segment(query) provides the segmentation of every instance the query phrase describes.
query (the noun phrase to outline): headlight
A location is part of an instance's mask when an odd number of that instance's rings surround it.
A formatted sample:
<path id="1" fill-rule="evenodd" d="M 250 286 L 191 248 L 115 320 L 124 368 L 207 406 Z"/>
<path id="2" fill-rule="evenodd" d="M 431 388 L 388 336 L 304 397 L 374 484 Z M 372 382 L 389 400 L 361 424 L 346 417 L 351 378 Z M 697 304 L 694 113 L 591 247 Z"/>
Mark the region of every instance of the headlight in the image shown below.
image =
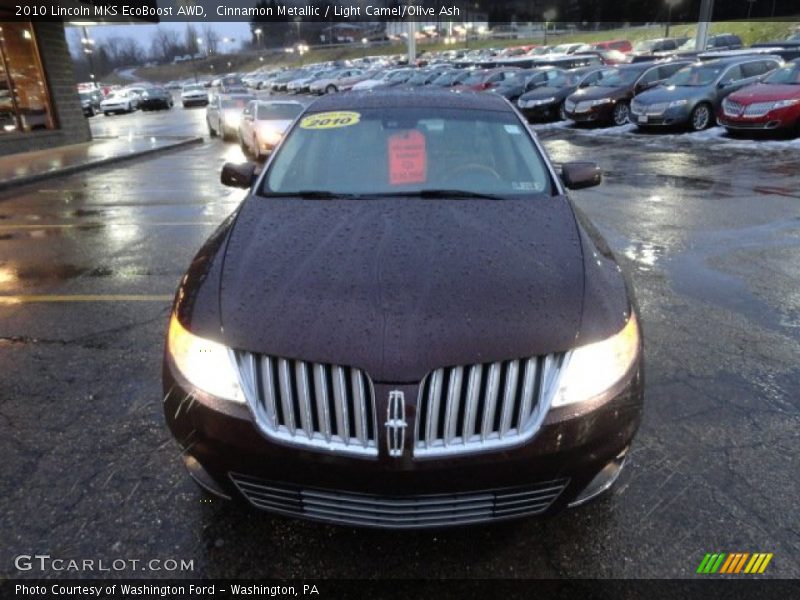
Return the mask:
<path id="1" fill-rule="evenodd" d="M 230 113 L 224 115 L 223 119 L 225 124 L 229 127 L 237 127 L 239 124 L 241 119 L 241 115 L 234 113 Z"/>
<path id="2" fill-rule="evenodd" d="M 673 101 L 668 104 L 668 108 L 674 108 L 684 106 L 688 104 L 688 100 L 686 99 L 681 99 L 683 100 L 679 100 Z"/>
<path id="3" fill-rule="evenodd" d="M 785 108 L 793 106 L 800 104 L 800 99 L 789 99 L 776 102 L 773 107 L 773 110 Z"/>
<path id="4" fill-rule="evenodd" d="M 620 332 L 604 340 L 577 348 L 570 355 L 557 392 L 552 403 L 553 407 L 563 406 L 591 399 L 608 390 L 626 374 L 637 357 L 640 335 L 636 316 L 632 315 L 628 322 Z"/>
<path id="5" fill-rule="evenodd" d="M 604 98 L 600 99 L 589 101 L 589 105 L 592 106 L 597 106 L 614 102 L 615 101 L 611 98 Z"/>
<path id="6" fill-rule="evenodd" d="M 266 145 L 271 146 L 276 146 L 280 141 L 282 137 L 281 133 L 272 129 L 269 129 L 263 132 L 263 139 Z"/>
<path id="7" fill-rule="evenodd" d="M 182 326 L 178 320 L 177 315 L 173 313 L 169 325 L 167 349 L 179 371 L 190 384 L 200 390 L 216 397 L 244 404 L 245 399 L 238 382 L 237 374 L 228 348 L 218 343 L 193 335 Z"/>

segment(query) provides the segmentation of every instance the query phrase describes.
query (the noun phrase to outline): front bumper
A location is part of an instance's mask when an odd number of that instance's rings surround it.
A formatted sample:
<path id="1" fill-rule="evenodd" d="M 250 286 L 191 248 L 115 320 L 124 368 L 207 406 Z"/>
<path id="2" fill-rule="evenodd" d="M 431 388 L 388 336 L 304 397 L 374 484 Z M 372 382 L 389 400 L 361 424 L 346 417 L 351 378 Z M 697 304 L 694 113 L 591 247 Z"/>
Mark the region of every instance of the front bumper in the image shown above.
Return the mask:
<path id="1" fill-rule="evenodd" d="M 659 113 L 648 113 L 646 107 L 642 110 L 635 113 L 632 107 L 631 114 L 631 121 L 641 127 L 671 127 L 685 125 L 689 123 L 691 114 L 691 107 L 674 107 Z"/>
<path id="2" fill-rule="evenodd" d="M 379 417 L 378 457 L 347 456 L 288 445 L 264 437 L 257 429 L 246 406 L 216 399 L 189 387 L 168 359 L 164 358 L 164 409 L 168 426 L 181 445 L 199 483 L 222 496 L 248 501 L 251 505 L 287 515 L 344 524 L 383 527 L 417 527 L 454 525 L 558 512 L 579 499 L 598 474 L 623 456 L 638 429 L 643 405 L 643 367 L 640 361 L 627 378 L 612 390 L 582 405 L 551 410 L 534 440 L 515 447 L 476 454 L 429 458 L 412 457 L 415 404 L 410 402 L 404 455 L 392 458 L 388 453 L 382 416 L 387 414 L 386 400 L 390 390 L 402 390 L 407 398 L 417 398 L 418 385 L 391 385 L 375 383 L 376 413 Z M 466 514 L 451 510 L 455 506 L 476 507 Z M 521 506 L 529 509 L 521 512 L 508 509 Z M 539 502 L 524 505 L 525 499 Z"/>
<path id="3" fill-rule="evenodd" d="M 575 122 L 582 123 L 611 122 L 615 105 L 616 107 L 616 102 L 594 106 L 585 111 L 579 112 L 566 110 L 567 117 Z"/>
<path id="4" fill-rule="evenodd" d="M 718 120 L 719 124 L 731 130 L 744 131 L 771 131 L 792 128 L 800 124 L 800 110 L 793 111 L 780 109 L 771 112 L 761 117 L 730 117 L 722 112 Z"/>
<path id="5" fill-rule="evenodd" d="M 183 106 L 204 106 L 208 105 L 208 97 L 182 97 L 181 101 Z"/>
<path id="6" fill-rule="evenodd" d="M 551 103 L 551 104 L 532 106 L 534 107 L 519 108 L 520 111 L 526 119 L 530 122 L 557 117 L 558 115 L 558 111 L 559 103 Z"/>

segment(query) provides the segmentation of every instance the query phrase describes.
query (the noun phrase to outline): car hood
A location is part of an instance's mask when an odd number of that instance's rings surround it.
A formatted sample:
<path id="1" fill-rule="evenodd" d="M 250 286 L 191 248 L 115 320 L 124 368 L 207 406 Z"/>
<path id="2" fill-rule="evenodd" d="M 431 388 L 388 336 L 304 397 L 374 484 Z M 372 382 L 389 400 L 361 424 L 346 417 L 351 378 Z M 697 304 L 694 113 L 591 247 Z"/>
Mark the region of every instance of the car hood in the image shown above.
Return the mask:
<path id="1" fill-rule="evenodd" d="M 270 120 L 257 120 L 257 126 L 260 130 L 267 131 L 275 131 L 279 133 L 284 133 L 293 122 L 291 119 L 287 120 L 270 119 Z"/>
<path id="2" fill-rule="evenodd" d="M 282 357 L 364 368 L 377 382 L 418 382 L 428 371 L 441 366 L 480 363 L 566 350 L 575 344 L 581 319 L 584 279 L 583 257 L 577 224 L 569 201 L 564 197 L 513 201 L 392 199 L 343 201 L 283 200 L 252 197 L 243 203 L 229 238 L 220 280 L 220 318 L 225 345 Z"/>
<path id="3" fill-rule="evenodd" d="M 660 85 L 657 87 L 643 92 L 636 96 L 636 99 L 644 105 L 667 102 L 685 99 L 689 100 L 698 97 L 704 96 L 710 87 L 706 86 L 672 86 Z"/>
<path id="4" fill-rule="evenodd" d="M 590 86 L 577 91 L 570 96 L 571 99 L 577 102 L 588 100 L 594 100 L 606 98 L 615 98 L 624 95 L 629 92 L 630 87 L 617 87 L 595 86 Z"/>
<path id="5" fill-rule="evenodd" d="M 789 99 L 796 99 L 800 98 L 800 85 L 783 85 L 755 84 L 738 91 L 730 96 L 731 99 L 741 103 L 745 103 L 771 101 L 775 101 Z"/>

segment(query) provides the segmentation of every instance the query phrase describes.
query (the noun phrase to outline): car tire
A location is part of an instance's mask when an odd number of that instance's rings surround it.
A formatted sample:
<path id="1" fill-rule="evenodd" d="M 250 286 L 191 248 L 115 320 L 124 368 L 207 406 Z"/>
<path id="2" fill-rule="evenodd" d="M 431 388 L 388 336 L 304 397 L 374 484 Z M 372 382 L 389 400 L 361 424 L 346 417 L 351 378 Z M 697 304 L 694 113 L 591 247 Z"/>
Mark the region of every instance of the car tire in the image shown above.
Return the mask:
<path id="1" fill-rule="evenodd" d="M 628 103 L 622 101 L 617 103 L 612 112 L 612 121 L 615 126 L 621 126 L 630 123 L 630 109 Z"/>
<path id="2" fill-rule="evenodd" d="M 107 117 L 111 115 L 113 113 L 105 111 L 103 113 L 105 117 Z"/>
<path id="3" fill-rule="evenodd" d="M 712 126 L 714 118 L 712 107 L 707 103 L 700 103 L 691 111 L 689 123 L 691 129 L 696 132 L 704 130 Z"/>
<path id="4" fill-rule="evenodd" d="M 209 121 L 207 121 L 209 136 L 213 138 L 218 136 L 217 132 L 212 128 L 212 127 Z"/>
<path id="5" fill-rule="evenodd" d="M 328 94 L 332 94 L 337 92 L 337 90 L 336 86 L 331 84 L 332 85 L 328 85 L 325 89 L 325 93 Z"/>

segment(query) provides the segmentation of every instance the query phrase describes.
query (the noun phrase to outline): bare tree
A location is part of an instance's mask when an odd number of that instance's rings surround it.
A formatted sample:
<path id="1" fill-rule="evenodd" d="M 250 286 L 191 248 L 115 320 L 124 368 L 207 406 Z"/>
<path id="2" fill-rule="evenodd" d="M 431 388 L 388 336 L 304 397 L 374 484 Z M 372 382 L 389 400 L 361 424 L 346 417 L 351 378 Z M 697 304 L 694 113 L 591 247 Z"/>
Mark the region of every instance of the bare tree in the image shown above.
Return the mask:
<path id="1" fill-rule="evenodd" d="M 220 39 L 219 35 L 212 25 L 206 24 L 203 28 L 203 40 L 206 50 L 209 55 L 217 53 Z"/>
<path id="2" fill-rule="evenodd" d="M 198 34 L 197 30 L 193 24 L 187 22 L 186 26 L 185 37 L 185 47 L 187 52 L 193 56 L 197 54 L 199 49 L 198 46 Z"/>
<path id="3" fill-rule="evenodd" d="M 171 62 L 180 51 L 181 47 L 179 36 L 177 32 L 171 29 L 160 26 L 154 32 L 151 44 L 151 53 L 154 58 L 162 60 L 164 62 Z"/>

